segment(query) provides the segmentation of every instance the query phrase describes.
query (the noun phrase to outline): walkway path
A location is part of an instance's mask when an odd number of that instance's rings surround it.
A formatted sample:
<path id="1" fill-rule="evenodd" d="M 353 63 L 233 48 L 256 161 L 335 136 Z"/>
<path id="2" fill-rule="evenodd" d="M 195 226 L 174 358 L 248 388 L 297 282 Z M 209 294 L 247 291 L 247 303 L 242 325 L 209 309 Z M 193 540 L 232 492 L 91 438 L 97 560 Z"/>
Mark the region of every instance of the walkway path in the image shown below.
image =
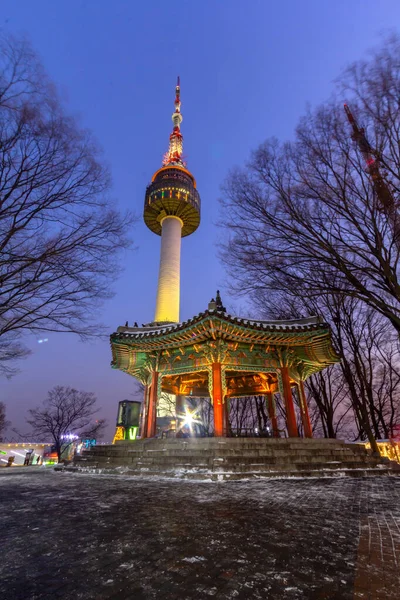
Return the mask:
<path id="1" fill-rule="evenodd" d="M 214 598 L 219 600 L 260 598 L 277 599 L 397 600 L 400 587 L 400 477 L 361 479 L 262 480 L 219 483 L 158 480 L 38 471 L 36 476 L 0 477 L 0 597 L 9 600 L 91 599 L 102 600 L 142 600 L 152 599 L 175 600 Z"/>

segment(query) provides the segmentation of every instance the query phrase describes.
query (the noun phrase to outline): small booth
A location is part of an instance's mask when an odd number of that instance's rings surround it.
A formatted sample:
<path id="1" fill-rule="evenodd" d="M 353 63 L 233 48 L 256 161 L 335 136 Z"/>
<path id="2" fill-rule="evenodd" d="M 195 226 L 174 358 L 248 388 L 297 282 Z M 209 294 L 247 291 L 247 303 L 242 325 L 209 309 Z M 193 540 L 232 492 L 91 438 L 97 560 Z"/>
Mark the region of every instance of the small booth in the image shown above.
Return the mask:
<path id="1" fill-rule="evenodd" d="M 118 410 L 115 435 L 113 441 L 114 445 L 116 441 L 123 440 L 134 440 L 138 437 L 141 409 L 141 402 L 135 401 L 124 400 L 119 402 L 118 406 Z"/>

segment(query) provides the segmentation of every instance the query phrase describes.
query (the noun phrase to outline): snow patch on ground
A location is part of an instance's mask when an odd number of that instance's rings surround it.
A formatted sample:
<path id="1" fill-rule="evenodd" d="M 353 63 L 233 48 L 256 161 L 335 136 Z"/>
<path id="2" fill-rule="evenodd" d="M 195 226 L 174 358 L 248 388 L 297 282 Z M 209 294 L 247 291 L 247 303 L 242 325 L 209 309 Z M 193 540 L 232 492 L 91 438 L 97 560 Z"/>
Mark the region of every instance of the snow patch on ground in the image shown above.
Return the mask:
<path id="1" fill-rule="evenodd" d="M 206 561 L 206 558 L 201 556 L 194 556 L 192 557 L 187 557 L 182 559 L 183 562 L 194 563 L 199 562 Z"/>

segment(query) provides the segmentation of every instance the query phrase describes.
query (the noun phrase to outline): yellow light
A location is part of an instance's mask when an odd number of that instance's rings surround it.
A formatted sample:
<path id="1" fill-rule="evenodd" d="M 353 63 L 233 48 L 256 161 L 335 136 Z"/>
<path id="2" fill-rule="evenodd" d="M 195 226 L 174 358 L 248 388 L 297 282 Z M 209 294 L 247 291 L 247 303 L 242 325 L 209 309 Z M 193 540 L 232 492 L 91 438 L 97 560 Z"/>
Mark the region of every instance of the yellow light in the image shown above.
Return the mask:
<path id="1" fill-rule="evenodd" d="M 116 428 L 116 430 L 115 435 L 112 443 L 115 444 L 115 442 L 120 440 L 124 440 L 125 436 L 125 428 L 121 426 L 120 426 Z"/>
<path id="2" fill-rule="evenodd" d="M 391 460 L 400 463 L 400 443 L 393 441 L 377 441 L 377 443 L 381 456 L 386 457 Z M 365 448 L 367 449 L 371 449 L 370 442 L 364 442 Z"/>

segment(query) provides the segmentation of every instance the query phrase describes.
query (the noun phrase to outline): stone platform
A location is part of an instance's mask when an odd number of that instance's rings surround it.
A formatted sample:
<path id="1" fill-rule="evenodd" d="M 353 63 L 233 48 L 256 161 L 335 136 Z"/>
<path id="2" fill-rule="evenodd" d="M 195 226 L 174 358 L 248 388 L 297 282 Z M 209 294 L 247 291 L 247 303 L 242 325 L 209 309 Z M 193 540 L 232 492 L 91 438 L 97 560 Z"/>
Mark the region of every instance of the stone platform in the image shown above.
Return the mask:
<path id="1" fill-rule="evenodd" d="M 214 438 L 158 439 L 153 438 L 128 442 L 118 442 L 114 445 L 95 447 L 82 453 L 76 457 L 74 463 L 68 470 L 97 471 L 137 476 L 162 476 L 178 478 L 223 480 L 268 477 L 317 477 L 350 476 L 356 477 L 389 475 L 396 473 L 394 464 L 385 459 L 376 458 L 362 445 L 346 443 L 338 440 L 293 438 L 287 439 L 265 438 Z"/>

